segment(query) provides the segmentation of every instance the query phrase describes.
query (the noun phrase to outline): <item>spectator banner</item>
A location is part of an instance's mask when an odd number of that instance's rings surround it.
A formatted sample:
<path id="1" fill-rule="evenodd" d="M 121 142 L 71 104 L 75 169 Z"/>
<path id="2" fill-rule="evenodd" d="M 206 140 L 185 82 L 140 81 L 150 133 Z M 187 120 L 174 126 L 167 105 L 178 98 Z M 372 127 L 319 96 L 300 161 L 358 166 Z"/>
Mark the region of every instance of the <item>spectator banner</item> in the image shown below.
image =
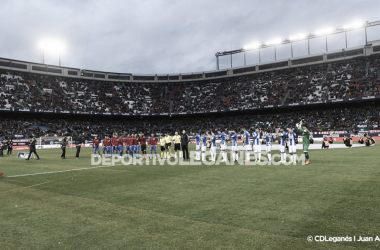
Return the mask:
<path id="1" fill-rule="evenodd" d="M 16 134 L 18 135 L 12 135 L 12 138 L 19 139 L 25 139 L 25 135 L 21 134 Z"/>
<path id="2" fill-rule="evenodd" d="M 321 132 L 315 132 L 312 134 L 316 135 L 320 134 L 324 135 L 335 134 L 344 134 L 349 132 L 346 131 L 325 131 Z"/>
<path id="3" fill-rule="evenodd" d="M 326 136 L 328 137 L 337 138 L 343 138 L 344 136 L 351 137 L 360 137 L 365 135 L 363 134 L 366 134 L 373 137 L 378 137 L 379 135 L 379 133 L 368 133 L 362 132 L 360 133 L 351 133 L 333 134 L 327 134 L 329 135 L 323 134 L 315 134 L 314 133 L 313 138 L 322 138 Z"/>
<path id="4" fill-rule="evenodd" d="M 355 127 L 355 131 L 358 132 L 369 132 L 370 128 L 369 125 L 356 125 Z"/>
<path id="5" fill-rule="evenodd" d="M 27 139 L 15 139 L 17 140 L 13 140 L 13 145 L 16 146 L 25 146 L 29 145 L 29 140 Z M 24 138 L 26 137 L 24 136 L 23 136 Z"/>
<path id="6" fill-rule="evenodd" d="M 43 90 L 45 93 L 52 94 L 52 89 L 49 89 L 43 88 Z"/>
<path id="7" fill-rule="evenodd" d="M 15 88 L 14 85 L 6 85 L 4 86 L 8 89 L 14 89 Z"/>

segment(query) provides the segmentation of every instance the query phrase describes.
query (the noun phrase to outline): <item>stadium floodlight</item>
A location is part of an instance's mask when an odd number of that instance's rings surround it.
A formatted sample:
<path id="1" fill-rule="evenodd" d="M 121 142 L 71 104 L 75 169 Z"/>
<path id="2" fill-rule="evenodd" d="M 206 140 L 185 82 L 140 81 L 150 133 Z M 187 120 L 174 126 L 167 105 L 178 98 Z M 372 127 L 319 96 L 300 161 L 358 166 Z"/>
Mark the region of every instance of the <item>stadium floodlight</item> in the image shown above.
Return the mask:
<path id="1" fill-rule="evenodd" d="M 299 41 L 306 40 L 308 44 L 308 55 L 310 55 L 310 40 L 322 37 L 325 37 L 326 48 L 326 52 L 328 52 L 328 39 L 329 35 L 343 33 L 345 34 L 346 48 L 348 48 L 347 39 L 347 32 L 358 29 L 365 29 L 365 44 L 368 45 L 367 28 L 375 26 L 380 26 L 380 20 L 371 22 L 358 20 L 350 23 L 349 25 L 346 25 L 341 28 L 334 29 L 330 27 L 326 27 L 325 29 L 318 30 L 314 33 L 307 33 L 310 35 L 300 34 L 296 35 L 289 38 L 285 40 L 277 39 L 267 42 L 262 44 L 257 47 L 257 45 L 248 45 L 238 50 L 234 50 L 221 52 L 216 53 L 217 66 L 217 70 L 219 70 L 219 57 L 234 54 L 240 53 L 244 53 L 244 63 L 245 61 L 245 55 L 246 51 L 255 49 L 259 50 L 259 62 L 261 65 L 260 54 L 260 50 L 266 48 L 270 47 L 274 47 L 275 53 L 275 61 L 276 59 L 276 49 L 277 45 L 282 44 L 286 44 L 290 43 L 292 58 L 293 56 L 293 42 L 297 42 Z"/>
<path id="2" fill-rule="evenodd" d="M 248 50 L 253 49 L 257 49 L 261 46 L 260 45 L 259 43 L 253 43 L 255 44 L 250 44 L 243 47 L 243 49 Z"/>
<path id="3" fill-rule="evenodd" d="M 328 35 L 334 32 L 333 28 L 324 28 L 326 29 L 322 29 L 315 32 L 315 34 L 319 36 L 322 35 Z"/>
<path id="4" fill-rule="evenodd" d="M 348 29 L 355 29 L 360 28 L 364 26 L 365 22 L 361 21 L 356 21 L 354 22 L 344 26 L 343 29 L 347 30 Z"/>
<path id="5" fill-rule="evenodd" d="M 301 40 L 305 39 L 307 36 L 306 34 L 296 34 L 298 35 L 291 36 L 289 39 L 290 41 Z"/>
<path id="6" fill-rule="evenodd" d="M 46 40 L 42 40 L 39 45 L 40 49 L 44 51 L 45 52 L 53 54 L 61 54 L 64 52 L 65 46 L 63 42 L 58 40 L 52 39 L 48 39 Z"/>
<path id="7" fill-rule="evenodd" d="M 42 52 L 43 56 L 43 64 L 44 62 L 44 54 L 46 53 L 56 55 L 60 56 L 59 57 L 59 66 L 61 66 L 61 55 L 65 50 L 65 44 L 61 41 L 57 39 L 44 39 L 46 40 L 41 40 L 39 44 L 39 47 Z"/>
<path id="8" fill-rule="evenodd" d="M 282 42 L 282 40 L 280 39 L 275 39 L 270 41 L 269 41 L 264 44 L 269 45 L 275 45 L 283 43 Z"/>

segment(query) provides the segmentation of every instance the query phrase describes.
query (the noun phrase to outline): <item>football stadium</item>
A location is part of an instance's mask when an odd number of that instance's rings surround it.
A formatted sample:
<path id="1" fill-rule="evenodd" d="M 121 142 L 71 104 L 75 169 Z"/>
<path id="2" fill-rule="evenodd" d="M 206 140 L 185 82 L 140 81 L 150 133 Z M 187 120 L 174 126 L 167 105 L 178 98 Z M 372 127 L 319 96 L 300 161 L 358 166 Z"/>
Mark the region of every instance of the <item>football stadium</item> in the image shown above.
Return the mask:
<path id="1" fill-rule="evenodd" d="M 295 36 L 290 36 L 299 20 L 280 15 L 276 17 L 283 25 L 268 21 L 252 24 L 239 19 L 255 20 L 248 16 L 254 8 L 234 5 L 215 8 L 204 3 L 199 15 L 193 12 L 194 4 L 165 1 L 149 5 L 130 3 L 131 18 L 122 15 L 125 4 L 115 0 L 111 3 L 64 3 L 55 5 L 44 0 L 33 6 L 28 3 L 7 3 L 8 13 L 0 10 L 4 17 L 18 9 L 26 16 L 29 9 L 43 16 L 46 24 L 32 20 L 37 35 L 61 32 L 72 41 L 69 46 L 56 39 L 39 40 L 37 56 L 31 57 L 27 47 L 16 39 L 32 40 L 29 31 L 21 27 L 28 19 L 13 19 L 20 32 L 13 37 L 14 28 L 6 29 L 0 42 L 0 249 L 380 249 L 380 184 L 380 149 L 376 142 L 380 140 L 380 20 L 349 22 L 351 16 L 370 14 L 378 3 L 370 1 L 357 9 L 357 13 L 342 13 L 340 17 L 350 23 L 340 28 L 311 31 L 317 21 L 307 20 L 299 26 L 311 28 Z M 267 29 L 282 30 L 289 36 L 264 42 L 247 41 L 249 45 L 202 47 L 185 53 L 180 44 L 192 39 L 212 43 L 213 37 L 207 35 L 206 24 L 213 28 L 219 25 L 204 21 L 217 15 L 216 10 L 224 12 L 220 18 L 234 23 L 229 27 L 250 25 L 265 38 Z M 182 54 L 148 62 L 138 58 L 153 42 L 157 42 L 157 55 L 164 56 L 178 49 Z M 145 38 L 143 30 L 126 30 L 129 38 L 119 40 L 117 34 L 124 32 L 121 23 L 128 20 L 130 27 L 140 25 L 154 29 L 156 37 Z M 262 16 L 280 14 L 280 0 L 257 7 Z M 245 41 L 242 29 L 231 32 L 232 39 Z M 334 11 L 334 4 L 317 22 L 339 13 Z M 121 67 L 126 57 L 141 66 Z M 187 28 L 195 37 L 176 31 L 175 27 Z M 161 24 L 174 31 L 172 39 L 165 37 L 166 31 Z M 139 41 L 139 35 L 145 43 L 138 46 L 128 39 Z M 355 9 L 356 4 L 347 2 L 344 8 Z M 95 49 L 95 42 L 110 54 Z M 200 23 L 206 31 L 194 31 Z M 195 60 L 208 62 L 193 67 Z M 96 33 L 106 31 L 105 40 Z M 308 10 L 321 8 L 310 3 Z M 143 16 L 141 24 L 135 16 Z M 163 14 L 153 14 L 165 10 Z"/>

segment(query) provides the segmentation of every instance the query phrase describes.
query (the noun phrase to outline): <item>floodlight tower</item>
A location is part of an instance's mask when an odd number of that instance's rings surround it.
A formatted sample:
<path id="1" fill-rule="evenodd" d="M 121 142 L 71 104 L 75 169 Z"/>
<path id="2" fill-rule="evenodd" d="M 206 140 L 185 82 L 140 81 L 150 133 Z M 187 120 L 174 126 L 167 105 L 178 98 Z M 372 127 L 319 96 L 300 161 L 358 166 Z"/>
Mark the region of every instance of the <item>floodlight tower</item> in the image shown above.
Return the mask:
<path id="1" fill-rule="evenodd" d="M 367 23 L 369 22 L 358 21 L 356 21 L 352 23 L 344 26 L 343 29 L 345 33 L 345 40 L 346 50 L 348 46 L 347 43 L 347 31 L 363 28 L 364 25 L 365 31 L 365 42 L 367 45 L 367 38 L 366 31 Z"/>
<path id="2" fill-rule="evenodd" d="M 42 62 L 44 65 L 44 59 L 45 53 L 53 54 L 54 55 L 58 55 L 59 61 L 59 66 L 61 66 L 61 54 L 64 52 L 65 46 L 63 42 L 59 40 L 53 39 L 45 39 L 47 40 L 42 40 L 39 45 L 40 50 L 41 48 L 42 54 Z"/>
<path id="3" fill-rule="evenodd" d="M 277 59 L 277 49 L 276 51 L 278 45 L 286 44 L 290 43 L 291 47 L 291 56 L 293 59 L 293 42 L 303 41 L 307 40 L 308 54 L 310 56 L 310 40 L 321 37 L 325 37 L 325 51 L 328 52 L 328 36 L 335 34 L 345 33 L 345 46 L 347 50 L 348 44 L 347 32 L 360 29 L 364 29 L 365 35 L 365 45 L 368 45 L 367 29 L 371 27 L 380 25 L 380 20 L 376 21 L 370 22 L 357 21 L 353 22 L 352 23 L 341 28 L 334 29 L 330 28 L 326 28 L 318 31 L 313 34 L 306 35 L 302 34 L 296 35 L 282 41 L 279 39 L 273 40 L 264 44 L 259 44 L 244 46 L 242 49 L 220 52 L 215 53 L 216 59 L 216 67 L 219 71 L 219 57 L 228 55 L 232 58 L 232 54 L 244 53 L 244 65 L 246 65 L 246 58 L 245 54 L 246 52 L 258 49 L 259 55 L 259 64 L 261 64 L 261 49 L 269 48 L 270 47 L 274 47 L 274 52 L 275 62 Z M 232 67 L 232 60 L 231 61 L 231 69 Z"/>
<path id="4" fill-rule="evenodd" d="M 303 40 L 307 38 L 307 35 L 303 33 L 301 34 L 299 34 L 291 36 L 290 37 L 288 40 L 291 44 L 291 58 L 293 58 L 293 42 L 299 41 Z M 309 44 L 308 42 L 308 51 L 310 54 Z"/>

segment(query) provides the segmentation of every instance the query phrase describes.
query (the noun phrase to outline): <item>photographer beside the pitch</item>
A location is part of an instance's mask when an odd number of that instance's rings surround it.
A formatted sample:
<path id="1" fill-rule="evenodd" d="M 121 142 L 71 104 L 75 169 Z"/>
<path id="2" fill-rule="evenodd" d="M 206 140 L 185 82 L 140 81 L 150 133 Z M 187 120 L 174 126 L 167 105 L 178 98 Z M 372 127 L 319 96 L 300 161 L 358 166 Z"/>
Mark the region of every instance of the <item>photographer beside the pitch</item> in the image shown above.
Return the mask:
<path id="1" fill-rule="evenodd" d="M 343 141 L 346 146 L 347 147 L 351 148 L 353 143 L 352 140 L 352 138 L 347 136 L 344 136 Z"/>
<path id="2" fill-rule="evenodd" d="M 358 141 L 359 144 L 364 144 L 365 141 L 364 140 L 363 136 L 360 136 L 360 137 Z"/>
<path id="3" fill-rule="evenodd" d="M 375 140 L 372 138 L 373 137 L 369 135 L 366 137 L 365 144 L 367 147 L 372 146 L 376 145 L 375 144 Z"/>
<path id="4" fill-rule="evenodd" d="M 330 142 L 330 138 L 326 136 L 324 136 L 323 139 L 322 145 L 322 149 L 329 149 Z"/>
<path id="5" fill-rule="evenodd" d="M 3 155 L 3 151 L 5 146 L 3 144 L 1 140 L 0 141 L 0 157 L 4 156 Z"/>

